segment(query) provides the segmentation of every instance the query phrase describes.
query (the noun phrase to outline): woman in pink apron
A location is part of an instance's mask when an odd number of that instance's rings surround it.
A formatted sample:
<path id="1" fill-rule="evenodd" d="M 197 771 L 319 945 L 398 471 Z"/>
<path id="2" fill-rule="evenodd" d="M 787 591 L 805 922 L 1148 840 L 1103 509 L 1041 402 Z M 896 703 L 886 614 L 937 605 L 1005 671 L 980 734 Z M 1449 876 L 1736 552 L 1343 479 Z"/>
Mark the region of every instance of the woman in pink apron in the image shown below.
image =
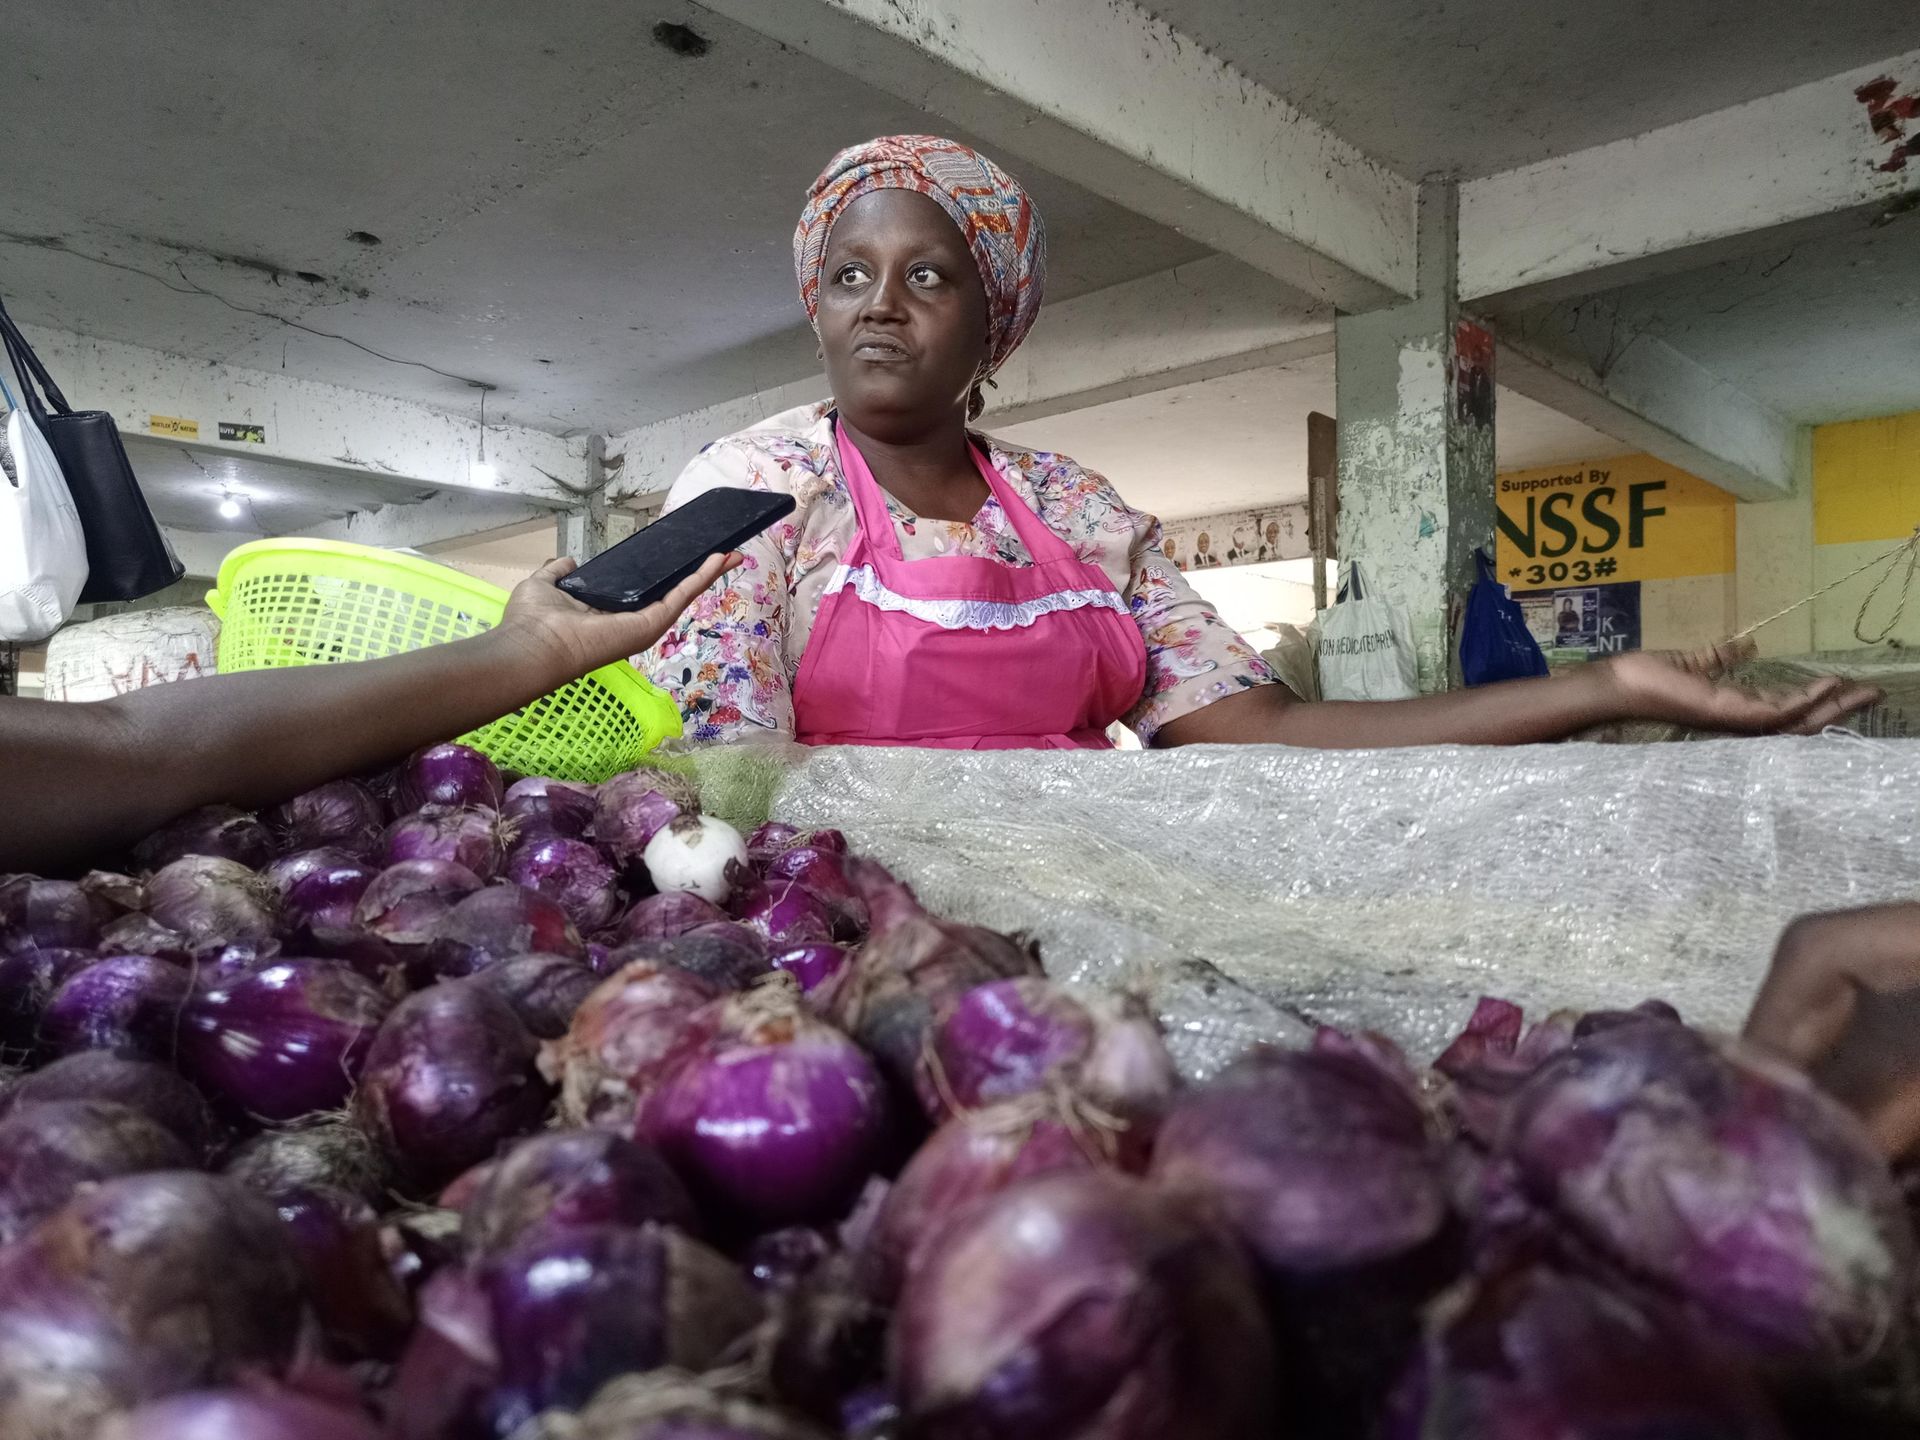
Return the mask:
<path id="1" fill-rule="evenodd" d="M 1104 480 L 1066 457 L 972 432 L 983 387 L 1032 327 L 1045 285 L 1045 230 L 1028 194 L 994 163 L 938 136 L 889 136 L 841 152 L 815 184 L 795 235 L 796 272 L 835 399 L 786 413 L 707 446 L 672 489 L 668 509 L 715 485 L 775 489 L 794 495 L 795 513 L 743 548 L 743 567 L 699 599 L 647 661 L 657 681 L 680 696 L 693 741 L 783 736 L 810 743 L 992 748 L 1103 747 L 1116 721 L 1150 744 L 1269 742 L 1342 747 L 1549 740 L 1616 719 L 1649 718 L 1726 731 L 1816 730 L 1874 696 L 1833 679 L 1785 696 L 1757 697 L 1714 683 L 1731 651 L 1688 659 L 1632 654 L 1558 676 L 1391 703 L 1300 703 L 1189 585 L 1165 552 L 1157 521 L 1128 507 Z"/>

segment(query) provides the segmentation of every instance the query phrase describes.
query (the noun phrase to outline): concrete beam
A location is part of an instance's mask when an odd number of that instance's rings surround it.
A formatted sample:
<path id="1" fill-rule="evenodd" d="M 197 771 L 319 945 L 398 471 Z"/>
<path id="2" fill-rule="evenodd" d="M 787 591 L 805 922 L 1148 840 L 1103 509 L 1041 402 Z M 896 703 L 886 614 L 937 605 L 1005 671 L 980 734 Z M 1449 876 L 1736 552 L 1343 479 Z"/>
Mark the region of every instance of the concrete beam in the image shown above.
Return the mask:
<path id="1" fill-rule="evenodd" d="M 1574 306 L 1554 306 L 1508 319 L 1497 326 L 1500 382 L 1515 391 L 1722 488 L 1744 500 L 1777 500 L 1792 495 L 1804 452 L 1798 426 L 1711 373 L 1661 339 L 1634 332 L 1608 303 L 1596 301 Z"/>
<path id="2" fill-rule="evenodd" d="M 1030 338 L 999 372 L 983 424 L 988 430 L 1253 369 L 1283 365 L 1333 350 L 1333 315 L 1327 307 L 1303 304 L 1286 286 L 1236 260 L 1214 256 L 1047 307 Z M 824 377 L 817 374 L 637 428 L 608 440 L 606 464 L 617 473 L 608 493 L 617 501 L 665 490 L 703 445 L 788 408 L 820 400 L 828 393 Z"/>
<path id="3" fill-rule="evenodd" d="M 1878 80 L 1891 80 L 1896 94 L 1920 94 L 1920 49 L 1888 60 L 1632 137 L 1461 184 L 1459 293 L 1466 302 L 1500 296 L 1506 306 L 1592 293 L 1866 224 L 1920 198 L 1920 159 L 1901 154 L 1917 122 L 1874 123 L 1871 105 L 1856 92 Z"/>
<path id="4" fill-rule="evenodd" d="M 417 504 L 393 503 L 354 513 L 345 518 L 303 531 L 312 538 L 339 540 L 388 548 L 425 550 L 432 546 L 522 526 L 550 524 L 556 508 L 495 496 L 445 491 Z"/>
<path id="5" fill-rule="evenodd" d="M 1353 310 L 1411 295 L 1415 270 L 1415 187 L 1130 0 L 701 0 L 710 9 L 908 102 L 977 136 L 1016 166 L 1026 160 L 1267 272 L 1307 295 Z"/>
<path id="6" fill-rule="evenodd" d="M 177 557 L 185 567 L 185 577 L 209 580 L 216 579 L 222 561 L 230 550 L 254 537 L 230 532 L 210 532 L 164 527 L 164 532 Z"/>
<path id="7" fill-rule="evenodd" d="M 517 426 L 488 425 L 485 456 L 499 476 L 495 483 L 478 483 L 472 473 L 478 449 L 477 409 L 458 413 L 365 391 L 192 359 L 160 351 L 51 329 L 22 327 L 75 408 L 109 410 L 124 435 L 163 435 L 206 451 L 380 476 L 486 495 L 565 503 L 572 498 L 564 486 L 585 487 L 588 470 L 586 441 Z M 221 422 L 264 426 L 264 443 L 219 441 Z M 195 423 L 195 436 L 153 426 L 155 416 Z"/>

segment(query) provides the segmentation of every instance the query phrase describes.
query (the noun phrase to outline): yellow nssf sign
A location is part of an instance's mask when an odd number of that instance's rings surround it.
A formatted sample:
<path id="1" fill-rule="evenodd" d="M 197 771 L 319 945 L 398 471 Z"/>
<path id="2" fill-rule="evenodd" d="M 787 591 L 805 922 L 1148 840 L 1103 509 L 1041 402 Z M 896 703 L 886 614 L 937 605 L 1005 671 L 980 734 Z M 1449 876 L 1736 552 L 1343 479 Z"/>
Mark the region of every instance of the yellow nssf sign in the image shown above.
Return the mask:
<path id="1" fill-rule="evenodd" d="M 1729 573 L 1735 569 L 1734 497 L 1650 456 L 1633 455 L 1596 463 L 1507 473 L 1497 476 L 1497 573 L 1503 584 L 1521 590 Z"/>

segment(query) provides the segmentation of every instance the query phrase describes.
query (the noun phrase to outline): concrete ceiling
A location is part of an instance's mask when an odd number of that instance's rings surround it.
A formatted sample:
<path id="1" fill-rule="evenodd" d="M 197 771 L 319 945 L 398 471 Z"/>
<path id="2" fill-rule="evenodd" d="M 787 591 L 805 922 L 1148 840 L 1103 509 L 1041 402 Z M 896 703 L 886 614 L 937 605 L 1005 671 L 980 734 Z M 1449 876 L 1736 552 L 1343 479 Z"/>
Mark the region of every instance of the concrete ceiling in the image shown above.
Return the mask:
<path id="1" fill-rule="evenodd" d="M 1275 4 L 1272 0 L 1149 0 L 1148 8 L 1370 154 L 1414 178 L 1434 173 L 1476 176 L 1636 134 L 1897 54 L 1920 44 L 1920 9 L 1907 0 L 1744 0 L 1608 0 L 1344 0 L 1338 5 Z"/>
<path id="2" fill-rule="evenodd" d="M 878 133 L 928 128 L 929 116 L 679 0 L 638 7 L 616 0 L 375 7 L 339 0 L 289 7 L 183 0 L 165 6 L 23 7 L 0 49 L 0 115 L 10 136 L 59 136 L 59 152 L 28 165 L 18 143 L 10 147 L 0 228 L 0 286 L 20 320 L 466 409 L 476 402 L 460 376 L 496 384 L 489 416 L 557 431 L 615 431 L 805 373 L 814 351 L 793 287 L 789 243 L 805 188 L 835 149 Z M 1027 172 L 1053 236 L 1052 294 L 1061 298 L 1140 276 L 1205 253 L 1178 236 L 1051 175 Z M 657 22 L 688 22 L 711 50 L 686 58 L 655 41 Z"/>
<path id="3" fill-rule="evenodd" d="M 265 535 L 304 532 L 369 507 L 426 500 L 437 492 L 356 473 L 256 460 L 223 452 L 217 453 L 156 439 L 128 435 L 124 440 L 131 464 L 155 517 L 164 525 L 190 530 L 232 533 L 235 543 Z M 218 516 L 217 507 L 228 490 L 238 492 L 246 511 L 231 521 Z"/>

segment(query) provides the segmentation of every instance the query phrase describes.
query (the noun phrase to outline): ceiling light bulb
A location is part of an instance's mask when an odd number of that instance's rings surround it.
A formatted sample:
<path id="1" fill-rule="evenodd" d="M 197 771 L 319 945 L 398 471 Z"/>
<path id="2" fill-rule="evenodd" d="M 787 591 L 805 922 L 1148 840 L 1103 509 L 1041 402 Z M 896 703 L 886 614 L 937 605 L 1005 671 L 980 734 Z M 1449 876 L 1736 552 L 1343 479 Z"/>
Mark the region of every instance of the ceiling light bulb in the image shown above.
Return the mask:
<path id="1" fill-rule="evenodd" d="M 223 518 L 231 520 L 239 518 L 242 513 L 242 506 L 237 499 L 230 495 L 223 498 L 218 507 L 218 514 Z"/>
<path id="2" fill-rule="evenodd" d="M 494 466 L 484 460 L 480 460 L 471 467 L 471 476 L 476 483 L 485 484 L 493 484 L 497 478 L 497 472 Z"/>

